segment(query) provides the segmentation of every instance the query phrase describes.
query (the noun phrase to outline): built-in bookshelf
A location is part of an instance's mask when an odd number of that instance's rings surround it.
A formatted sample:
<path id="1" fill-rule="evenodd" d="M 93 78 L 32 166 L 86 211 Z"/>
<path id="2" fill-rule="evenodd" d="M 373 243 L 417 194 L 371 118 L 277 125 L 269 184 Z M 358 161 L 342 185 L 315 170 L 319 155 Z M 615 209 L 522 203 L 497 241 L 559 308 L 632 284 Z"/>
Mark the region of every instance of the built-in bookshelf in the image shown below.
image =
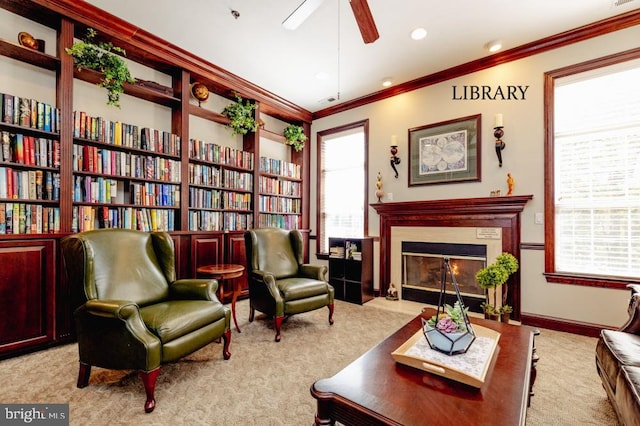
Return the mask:
<path id="1" fill-rule="evenodd" d="M 60 211 L 59 207 L 60 191 L 60 143 L 59 138 L 60 110 L 48 103 L 26 97 L 22 97 L 6 93 L 0 93 L 0 234 L 41 234 L 56 233 L 60 231 Z"/>
<path id="2" fill-rule="evenodd" d="M 72 232 L 114 227 L 147 231 L 176 231 L 175 221 L 176 215 L 174 210 L 180 208 L 181 156 L 181 141 L 178 135 L 167 132 L 92 116 L 82 111 L 73 111 L 73 180 Z"/>
<path id="3" fill-rule="evenodd" d="M 189 208 L 188 227 L 190 231 L 222 231 L 243 230 L 253 228 L 253 204 L 252 199 L 254 175 L 254 153 L 195 139 L 189 139 Z"/>
<path id="4" fill-rule="evenodd" d="M 261 156 L 259 164 L 260 175 L 259 180 L 259 227 L 277 227 L 289 229 L 301 229 L 301 216 L 302 212 L 301 193 L 302 188 L 301 169 L 300 164 Z"/>

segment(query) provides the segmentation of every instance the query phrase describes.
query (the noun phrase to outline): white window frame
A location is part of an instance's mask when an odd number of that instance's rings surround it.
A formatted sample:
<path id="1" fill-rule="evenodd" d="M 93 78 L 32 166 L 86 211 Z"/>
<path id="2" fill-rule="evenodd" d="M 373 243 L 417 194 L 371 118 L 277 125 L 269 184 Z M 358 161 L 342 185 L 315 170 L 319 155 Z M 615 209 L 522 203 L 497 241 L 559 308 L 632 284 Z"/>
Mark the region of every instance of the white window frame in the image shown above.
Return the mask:
<path id="1" fill-rule="evenodd" d="M 627 271 L 612 267 L 609 269 L 600 265 L 607 263 L 604 259 L 596 259 L 601 263 L 597 269 L 586 265 L 572 267 L 571 262 L 563 261 L 560 255 L 567 255 L 561 251 L 567 246 L 557 247 L 563 243 L 567 243 L 566 232 L 564 241 L 560 235 L 562 223 L 559 218 L 573 206 L 565 200 L 559 200 L 561 193 L 557 185 L 561 185 L 561 168 L 556 166 L 560 152 L 560 146 L 556 146 L 556 137 L 559 144 L 563 140 L 568 141 L 573 134 L 579 135 L 579 131 L 575 129 L 563 133 L 559 123 L 556 131 L 556 84 L 582 80 L 600 75 L 605 75 L 625 69 L 640 67 L 640 49 L 631 50 L 549 72 L 545 74 L 545 221 L 545 276 L 548 282 L 611 288 L 624 288 L 630 283 L 640 283 L 640 274 L 635 266 Z M 620 205 L 631 212 L 640 205 L 635 206 L 635 197 L 633 193 L 630 200 L 627 194 L 604 204 L 605 208 Z M 602 211 L 603 203 L 597 200 L 584 203 L 577 200 L 573 204 L 577 212 L 579 207 L 589 209 L 596 214 Z M 617 127 L 628 127 L 617 125 L 589 129 L 585 127 L 583 134 L 594 135 L 603 131 L 608 134 L 615 132 Z M 628 234 L 620 233 L 619 240 L 628 240 L 634 251 L 638 248 L 632 244 L 638 236 L 638 230 L 630 226 Z M 611 235 L 607 235 L 607 241 L 597 240 L 595 234 L 597 222 L 593 226 L 596 249 L 609 245 L 613 246 Z M 640 125 L 635 115 L 628 124 L 632 128 Z M 586 159 L 589 150 L 582 150 Z M 614 149 L 626 149 L 618 144 Z M 605 102 L 600 102 L 599 107 L 604 108 Z M 596 179 L 597 174 L 595 170 L 591 175 Z M 602 108 L 601 112 L 604 116 L 608 113 Z M 629 219 L 629 225 L 634 224 L 633 219 Z M 632 144 L 636 146 L 634 137 Z"/>

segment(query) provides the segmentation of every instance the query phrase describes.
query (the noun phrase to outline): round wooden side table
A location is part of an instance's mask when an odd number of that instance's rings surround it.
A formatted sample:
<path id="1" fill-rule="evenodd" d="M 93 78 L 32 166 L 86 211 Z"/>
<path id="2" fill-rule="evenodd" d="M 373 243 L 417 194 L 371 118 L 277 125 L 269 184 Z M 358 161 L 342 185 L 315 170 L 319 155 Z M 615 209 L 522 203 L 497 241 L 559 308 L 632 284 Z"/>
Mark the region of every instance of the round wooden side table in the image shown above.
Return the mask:
<path id="1" fill-rule="evenodd" d="M 208 275 L 219 281 L 221 299 L 224 297 L 224 280 L 230 280 L 232 284 L 232 300 L 231 307 L 233 319 L 238 332 L 242 332 L 239 327 L 236 316 L 236 304 L 237 298 L 240 292 L 240 289 L 236 279 L 244 274 L 244 266 L 237 264 L 219 264 L 215 265 L 210 265 L 202 266 L 197 268 L 197 273 Z"/>

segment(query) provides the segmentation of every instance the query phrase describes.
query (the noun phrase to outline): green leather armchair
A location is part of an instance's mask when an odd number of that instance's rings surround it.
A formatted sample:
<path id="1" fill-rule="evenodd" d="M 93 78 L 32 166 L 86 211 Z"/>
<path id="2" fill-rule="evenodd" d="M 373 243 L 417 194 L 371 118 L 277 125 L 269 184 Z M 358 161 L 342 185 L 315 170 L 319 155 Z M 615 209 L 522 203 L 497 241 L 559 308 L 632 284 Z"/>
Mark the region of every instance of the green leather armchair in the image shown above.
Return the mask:
<path id="1" fill-rule="evenodd" d="M 155 407 L 154 391 L 161 364 L 171 362 L 191 353 L 222 337 L 223 341 L 223 359 L 230 359 L 230 311 L 216 297 L 217 281 L 210 279 L 176 279 L 174 247 L 172 238 L 165 232 L 148 233 L 122 229 L 102 229 L 66 236 L 61 242 L 66 272 L 72 291 L 83 295 L 81 303 L 74 313 L 76 325 L 80 364 L 77 387 L 87 387 L 92 365 L 107 369 L 138 370 L 146 392 L 145 412 L 150 413 Z"/>
<path id="2" fill-rule="evenodd" d="M 274 317 L 276 333 L 275 342 L 281 341 L 281 326 L 284 319 L 288 316 L 321 308 L 326 306 L 329 310 L 329 324 L 333 324 L 334 300 L 334 288 L 326 281 L 327 267 L 307 264 L 303 264 L 303 241 L 301 233 L 297 230 L 289 231 L 276 228 L 265 228 L 245 231 L 245 245 L 248 265 L 250 310 L 249 322 L 253 321 L 256 310 Z"/>

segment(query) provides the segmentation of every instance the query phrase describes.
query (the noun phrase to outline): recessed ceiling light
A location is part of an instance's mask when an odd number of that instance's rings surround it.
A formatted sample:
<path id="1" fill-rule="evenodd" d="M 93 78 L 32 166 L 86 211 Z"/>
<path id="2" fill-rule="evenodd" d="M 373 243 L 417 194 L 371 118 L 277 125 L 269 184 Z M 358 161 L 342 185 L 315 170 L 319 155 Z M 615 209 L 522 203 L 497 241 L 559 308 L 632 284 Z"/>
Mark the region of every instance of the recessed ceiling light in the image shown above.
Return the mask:
<path id="1" fill-rule="evenodd" d="M 488 42 L 485 46 L 487 50 L 492 53 L 497 51 L 501 49 L 502 47 L 502 42 L 499 40 L 495 40 Z"/>
<path id="2" fill-rule="evenodd" d="M 425 38 L 427 34 L 427 33 L 426 29 L 422 28 L 415 28 L 411 33 L 411 38 L 414 40 L 420 40 Z"/>
<path id="3" fill-rule="evenodd" d="M 392 81 L 391 77 L 384 77 L 382 81 L 382 86 L 384 87 L 388 87 L 392 85 Z"/>

